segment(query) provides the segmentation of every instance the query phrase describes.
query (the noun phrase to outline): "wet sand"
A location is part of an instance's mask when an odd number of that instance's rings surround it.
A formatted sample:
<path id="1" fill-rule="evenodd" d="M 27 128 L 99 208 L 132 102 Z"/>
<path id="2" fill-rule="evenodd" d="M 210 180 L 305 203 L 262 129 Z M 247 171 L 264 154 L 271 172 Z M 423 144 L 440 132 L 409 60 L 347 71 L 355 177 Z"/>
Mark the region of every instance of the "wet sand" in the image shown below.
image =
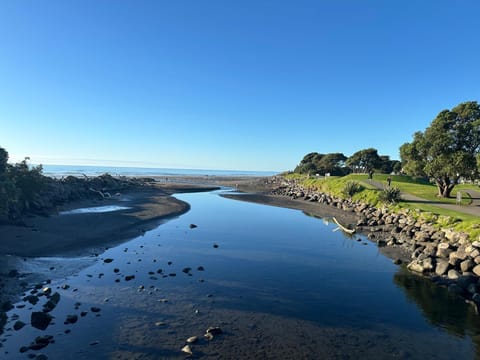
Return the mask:
<path id="1" fill-rule="evenodd" d="M 170 196 L 174 193 L 198 191 L 209 191 L 216 188 L 211 186 L 188 186 L 180 184 L 172 184 L 166 187 L 158 186 L 148 187 L 138 190 L 131 190 L 109 199 L 83 200 L 69 203 L 59 208 L 48 217 L 40 216 L 31 216 L 24 219 L 25 226 L 1 225 L 2 240 L 0 244 L 0 254 L 24 257 L 55 256 L 81 256 L 96 253 L 106 246 L 120 243 L 125 240 L 130 239 L 158 226 L 162 221 L 182 214 L 189 210 L 189 205 Z M 60 214 L 70 210 L 105 206 L 119 206 L 128 208 L 120 210 L 100 213 Z"/>

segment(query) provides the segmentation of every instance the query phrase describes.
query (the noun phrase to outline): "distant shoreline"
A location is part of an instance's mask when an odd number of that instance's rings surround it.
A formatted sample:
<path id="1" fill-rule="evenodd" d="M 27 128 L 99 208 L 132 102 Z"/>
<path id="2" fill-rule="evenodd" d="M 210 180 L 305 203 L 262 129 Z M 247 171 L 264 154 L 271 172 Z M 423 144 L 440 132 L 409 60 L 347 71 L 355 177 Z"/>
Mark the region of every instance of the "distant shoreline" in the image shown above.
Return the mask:
<path id="1" fill-rule="evenodd" d="M 98 176 L 107 173 L 113 176 L 155 177 L 160 176 L 226 176 L 255 177 L 272 176 L 279 173 L 275 171 L 258 171 L 236 170 L 222 170 L 200 169 L 163 168 L 108 166 L 76 165 L 48 165 L 42 165 L 44 175 L 57 178 L 69 176 Z"/>

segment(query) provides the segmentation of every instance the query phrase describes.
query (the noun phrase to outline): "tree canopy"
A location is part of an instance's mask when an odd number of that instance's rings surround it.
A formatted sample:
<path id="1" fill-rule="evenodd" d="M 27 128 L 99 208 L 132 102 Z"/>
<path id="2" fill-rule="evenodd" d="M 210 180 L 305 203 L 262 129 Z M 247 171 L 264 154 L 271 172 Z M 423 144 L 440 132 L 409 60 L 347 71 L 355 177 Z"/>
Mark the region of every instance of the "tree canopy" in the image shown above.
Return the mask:
<path id="1" fill-rule="evenodd" d="M 428 176 L 434 180 L 438 188 L 438 194 L 442 197 L 449 197 L 453 188 L 457 184 L 460 177 L 473 178 L 478 174 L 477 157 L 480 151 L 480 108 L 478 102 L 472 101 L 459 104 L 451 110 L 442 110 L 424 132 L 415 132 L 412 143 L 405 143 L 400 148 L 400 154 L 403 165 L 403 171 L 410 175 L 421 176 Z"/>
<path id="2" fill-rule="evenodd" d="M 369 172 L 380 166 L 382 162 L 377 150 L 373 148 L 369 148 L 367 149 L 359 150 L 347 159 L 346 164 L 351 167 L 354 172 Z"/>
<path id="3" fill-rule="evenodd" d="M 347 158 L 344 154 L 340 153 L 335 153 L 321 154 L 316 152 L 312 152 L 304 156 L 299 165 L 295 168 L 295 172 L 299 173 L 310 174 L 321 174 L 323 175 L 329 173 L 332 175 L 345 175 L 348 171 L 345 166 L 345 161 Z"/>

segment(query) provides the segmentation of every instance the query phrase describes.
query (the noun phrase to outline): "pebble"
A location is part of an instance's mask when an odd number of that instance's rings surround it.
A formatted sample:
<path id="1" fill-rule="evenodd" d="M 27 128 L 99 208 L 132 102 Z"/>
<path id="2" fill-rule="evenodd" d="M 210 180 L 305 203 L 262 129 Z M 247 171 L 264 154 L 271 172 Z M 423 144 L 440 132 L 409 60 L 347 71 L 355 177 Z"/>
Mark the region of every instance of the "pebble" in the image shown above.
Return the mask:
<path id="1" fill-rule="evenodd" d="M 189 355 L 193 355 L 193 352 L 190 346 L 188 345 L 184 346 L 181 350 L 183 352 Z"/>
<path id="2" fill-rule="evenodd" d="M 194 336 L 190 337 L 185 341 L 190 344 L 193 343 L 197 342 L 198 340 L 198 336 Z"/>

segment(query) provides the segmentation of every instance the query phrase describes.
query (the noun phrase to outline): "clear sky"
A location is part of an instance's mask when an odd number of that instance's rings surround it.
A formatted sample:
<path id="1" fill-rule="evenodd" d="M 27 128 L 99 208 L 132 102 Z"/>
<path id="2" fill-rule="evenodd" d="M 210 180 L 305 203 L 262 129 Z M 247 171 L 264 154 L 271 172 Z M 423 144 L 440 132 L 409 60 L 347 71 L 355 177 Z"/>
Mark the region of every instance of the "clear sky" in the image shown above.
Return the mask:
<path id="1" fill-rule="evenodd" d="M 35 164 L 79 164 L 278 171 L 292 169 L 307 152 L 342 152 L 348 156 L 358 150 L 374 146 L 382 154 L 398 160 L 398 147 L 411 139 L 415 131 L 424 130 L 439 112 L 465 101 L 480 100 L 480 0 L 302 0 L 282 1 L 174 0 L 57 0 L 0 0 L 0 146 L 6 148 L 14 162 L 28 155 Z"/>

